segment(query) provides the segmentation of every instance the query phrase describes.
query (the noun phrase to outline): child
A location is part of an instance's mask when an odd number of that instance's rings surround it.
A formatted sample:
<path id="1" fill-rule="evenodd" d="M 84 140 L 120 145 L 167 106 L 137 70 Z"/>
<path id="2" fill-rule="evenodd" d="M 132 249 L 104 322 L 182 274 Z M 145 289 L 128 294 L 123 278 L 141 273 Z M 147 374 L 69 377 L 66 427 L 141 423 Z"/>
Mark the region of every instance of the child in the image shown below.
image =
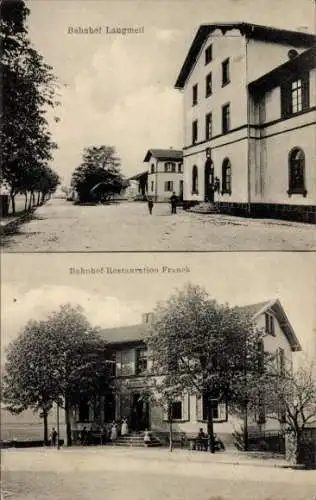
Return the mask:
<path id="1" fill-rule="evenodd" d="M 145 446 L 148 446 L 151 441 L 150 436 L 148 429 L 146 429 L 144 435 L 144 442 Z"/>

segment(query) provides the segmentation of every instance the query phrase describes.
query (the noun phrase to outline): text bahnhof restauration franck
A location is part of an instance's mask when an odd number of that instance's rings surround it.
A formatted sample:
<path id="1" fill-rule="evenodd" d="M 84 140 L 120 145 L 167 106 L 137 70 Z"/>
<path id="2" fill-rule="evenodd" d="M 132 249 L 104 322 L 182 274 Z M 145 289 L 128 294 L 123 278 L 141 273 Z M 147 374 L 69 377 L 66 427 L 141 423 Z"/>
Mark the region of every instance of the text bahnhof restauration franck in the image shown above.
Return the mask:
<path id="1" fill-rule="evenodd" d="M 113 275 L 126 274 L 173 274 L 171 273 L 179 274 L 190 273 L 191 270 L 189 266 L 185 265 L 186 266 L 172 267 L 167 266 L 153 267 L 148 266 L 130 267 L 114 267 L 110 266 L 92 267 L 69 267 L 69 274 L 82 275 L 98 275 L 109 274 Z"/>
<path id="2" fill-rule="evenodd" d="M 131 26 L 127 27 L 113 26 L 104 26 L 98 25 L 100 26 L 68 26 L 67 34 L 72 35 L 108 35 L 117 34 L 121 35 L 138 34 L 144 34 L 144 27 Z"/>

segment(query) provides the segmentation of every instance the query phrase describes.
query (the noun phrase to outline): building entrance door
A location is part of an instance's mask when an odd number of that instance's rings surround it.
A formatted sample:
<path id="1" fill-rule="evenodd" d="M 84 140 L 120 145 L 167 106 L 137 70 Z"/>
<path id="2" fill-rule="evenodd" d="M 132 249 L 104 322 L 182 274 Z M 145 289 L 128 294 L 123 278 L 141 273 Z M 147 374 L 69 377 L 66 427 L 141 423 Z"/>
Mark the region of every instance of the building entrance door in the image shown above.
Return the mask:
<path id="1" fill-rule="evenodd" d="M 144 396 L 139 393 L 133 393 L 132 396 L 131 419 L 131 429 L 137 431 L 145 430 L 149 428 L 149 404 L 144 397 Z"/>
<path id="2" fill-rule="evenodd" d="M 213 164 L 212 159 L 208 158 L 205 163 L 204 172 L 204 183 L 205 187 L 204 192 L 204 200 L 209 202 L 214 203 L 214 188 L 213 190 L 214 176 Z"/>

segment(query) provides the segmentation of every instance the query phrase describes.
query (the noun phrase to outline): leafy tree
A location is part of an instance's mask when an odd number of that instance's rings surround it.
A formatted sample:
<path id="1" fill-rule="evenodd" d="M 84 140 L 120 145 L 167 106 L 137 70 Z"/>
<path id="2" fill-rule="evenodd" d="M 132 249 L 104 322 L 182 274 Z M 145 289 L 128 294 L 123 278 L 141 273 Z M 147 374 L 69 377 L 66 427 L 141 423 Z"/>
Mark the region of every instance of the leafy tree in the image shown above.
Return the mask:
<path id="1" fill-rule="evenodd" d="M 2 126 L 0 132 L 1 154 L 3 164 L 1 175 L 8 183 L 11 189 L 10 193 L 13 211 L 15 214 L 15 197 L 17 193 L 26 193 L 29 188 L 31 178 L 37 175 L 38 168 L 46 165 L 48 161 L 52 159 L 52 152 L 57 146 L 52 140 L 45 114 L 48 108 L 53 108 L 59 104 L 57 98 L 57 82 L 50 66 L 45 63 L 43 57 L 31 46 L 25 25 L 29 10 L 26 6 L 24 0 L 3 0 L 0 5 L 0 20 L 1 50 L 0 62 L 2 81 L 3 105 L 1 111 L 1 118 Z"/>
<path id="2" fill-rule="evenodd" d="M 254 325 L 250 318 L 242 314 L 238 308 L 231 308 L 226 305 L 219 305 L 215 300 L 211 300 L 205 291 L 199 287 L 190 284 L 182 290 L 176 292 L 166 301 L 159 304 L 154 311 L 153 318 L 147 343 L 152 365 L 151 373 L 157 377 L 163 377 L 164 381 L 162 385 L 163 390 L 168 387 L 203 395 L 207 403 L 208 433 L 210 437 L 211 451 L 214 452 L 213 412 L 212 403 L 213 399 L 230 401 L 239 404 L 245 400 L 247 387 L 252 377 L 258 370 L 258 347 L 262 334 Z"/>
<path id="3" fill-rule="evenodd" d="M 298 464 L 300 453 L 304 444 L 304 430 L 309 426 L 316 423 L 316 390 L 315 367 L 312 363 L 304 365 L 293 371 L 290 366 L 284 366 L 280 367 L 275 363 L 269 366 L 268 376 L 266 382 L 266 393 L 268 396 L 265 400 L 266 411 L 270 418 L 278 420 L 281 427 L 290 438 L 294 447 L 294 453 L 293 457 Z"/>
<path id="4" fill-rule="evenodd" d="M 19 413 L 27 408 L 42 412 L 44 419 L 44 440 L 47 441 L 47 415 L 54 402 L 64 407 L 65 411 L 67 430 L 67 442 L 71 445 L 71 432 L 69 414 L 71 407 L 79 402 L 82 397 L 98 396 L 108 387 L 111 382 L 106 343 L 99 336 L 98 329 L 92 329 L 81 308 L 64 305 L 58 311 L 53 313 L 44 321 L 37 322 L 33 321 L 29 322 L 16 340 L 11 343 L 8 349 L 7 358 L 3 380 L 3 399 L 9 411 Z"/>
<path id="5" fill-rule="evenodd" d="M 102 145 L 86 148 L 84 149 L 82 162 L 80 166 L 76 168 L 72 176 L 71 184 L 78 194 L 80 202 L 92 201 L 98 199 L 109 199 L 113 194 L 120 193 L 126 183 L 120 171 L 120 159 L 116 156 L 115 147 Z"/>

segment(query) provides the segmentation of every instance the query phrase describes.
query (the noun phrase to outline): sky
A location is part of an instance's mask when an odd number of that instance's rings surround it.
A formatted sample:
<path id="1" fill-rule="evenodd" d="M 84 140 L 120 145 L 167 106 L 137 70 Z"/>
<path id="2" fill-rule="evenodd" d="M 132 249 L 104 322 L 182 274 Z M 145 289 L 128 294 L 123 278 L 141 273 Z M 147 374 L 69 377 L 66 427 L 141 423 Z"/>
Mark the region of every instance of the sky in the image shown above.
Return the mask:
<path id="1" fill-rule="evenodd" d="M 190 282 L 204 287 L 211 297 L 216 299 L 219 303 L 227 303 L 231 305 L 245 305 L 278 298 L 283 306 L 288 317 L 305 352 L 316 356 L 316 346 L 315 273 L 311 272 L 316 266 L 316 255 L 311 253 L 246 253 L 204 253 L 110 254 L 2 254 L 1 307 L 1 350 L 4 357 L 5 348 L 30 319 L 45 319 L 49 313 L 58 309 L 60 305 L 67 303 L 82 306 L 88 319 L 93 326 L 108 327 L 141 323 L 141 314 L 150 311 L 155 307 L 157 301 L 166 300 L 176 288 L 181 288 Z M 127 268 L 145 266 L 159 269 L 158 274 L 93 274 L 79 275 L 70 273 L 70 268 L 102 268 Z M 180 273 L 162 272 L 163 266 L 173 269 L 179 267 L 187 270 Z"/>
<path id="2" fill-rule="evenodd" d="M 111 1 L 107 0 L 27 0 L 31 13 L 28 20 L 30 40 L 52 67 L 61 84 L 60 97 L 62 104 L 55 112 L 61 118 L 59 123 L 51 122 L 51 129 L 59 148 L 54 157 L 53 167 L 61 175 L 63 184 L 68 184 L 73 170 L 80 164 L 83 148 L 103 144 L 115 146 L 122 163 L 122 173 L 128 177 L 144 169 L 143 161 L 146 151 L 151 148 L 182 148 L 182 124 L 183 114 L 181 93 L 174 89 L 175 82 L 195 33 L 200 23 L 215 22 L 244 21 L 294 30 L 303 29 L 315 33 L 315 0 L 194 0 L 140 0 Z M 144 34 L 117 35 L 104 33 L 106 27 L 144 27 Z M 68 33 L 68 27 L 90 27 L 102 27 L 102 34 L 78 35 Z"/>

